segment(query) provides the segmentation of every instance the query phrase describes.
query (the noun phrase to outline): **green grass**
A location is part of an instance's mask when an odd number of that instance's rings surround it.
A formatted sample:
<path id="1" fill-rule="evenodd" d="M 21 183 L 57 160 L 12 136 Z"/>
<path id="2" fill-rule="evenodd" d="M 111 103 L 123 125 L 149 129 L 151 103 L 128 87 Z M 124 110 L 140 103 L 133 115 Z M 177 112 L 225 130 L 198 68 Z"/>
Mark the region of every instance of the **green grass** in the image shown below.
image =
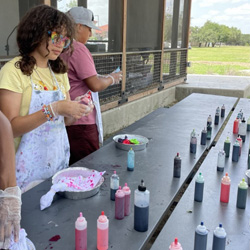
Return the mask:
<path id="1" fill-rule="evenodd" d="M 246 76 L 250 76 L 250 46 L 221 46 L 223 47 L 207 48 L 198 48 L 194 47 L 188 51 L 188 59 L 191 63 L 191 67 L 188 70 L 188 74 L 200 74 L 227 75 Z"/>

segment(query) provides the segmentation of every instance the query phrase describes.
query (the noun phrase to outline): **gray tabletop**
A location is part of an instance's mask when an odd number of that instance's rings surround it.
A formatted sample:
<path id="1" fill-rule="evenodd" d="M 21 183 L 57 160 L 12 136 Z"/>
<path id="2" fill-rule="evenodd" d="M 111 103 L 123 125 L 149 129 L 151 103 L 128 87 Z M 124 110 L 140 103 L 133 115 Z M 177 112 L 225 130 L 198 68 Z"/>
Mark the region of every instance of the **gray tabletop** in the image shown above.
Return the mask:
<path id="1" fill-rule="evenodd" d="M 155 250 L 167 248 L 176 236 L 182 245 L 183 249 L 193 250 L 194 246 L 194 236 L 196 227 L 202 220 L 209 230 L 207 246 L 207 250 L 212 250 L 213 231 L 221 222 L 227 233 L 226 250 L 250 250 L 250 230 L 249 226 L 250 216 L 250 193 L 248 189 L 248 195 L 246 209 L 240 209 L 236 207 L 237 191 L 238 185 L 242 178 L 246 178 L 245 173 L 247 166 L 250 133 L 247 132 L 246 140 L 242 147 L 242 152 L 238 162 L 232 162 L 232 144 L 230 155 L 226 160 L 225 168 L 224 172 L 217 172 L 217 158 L 219 150 L 223 148 L 224 142 L 227 136 L 231 139 L 231 144 L 235 142 L 237 135 L 233 134 L 233 122 L 241 108 L 247 120 L 250 115 L 250 99 L 240 99 L 228 123 L 214 148 L 212 148 L 199 170 L 204 176 L 205 181 L 204 190 L 203 202 L 195 202 L 194 197 L 195 177 L 192 181 L 154 243 L 151 249 Z M 220 180 L 227 171 L 231 179 L 230 199 L 228 204 L 220 202 Z"/>
<path id="2" fill-rule="evenodd" d="M 163 108 L 157 110 L 123 130 L 122 134 L 137 134 L 149 138 L 149 144 L 145 150 L 135 152 L 135 170 L 129 173 L 126 169 L 127 152 L 116 148 L 114 142 L 109 143 L 87 157 L 73 165 L 80 166 L 106 172 L 105 181 L 97 195 L 88 199 L 78 200 L 71 200 L 63 198 L 57 195 L 51 206 L 44 211 L 40 211 L 39 206 L 40 197 L 50 189 L 51 179 L 47 180 L 23 195 L 22 217 L 21 226 L 26 229 L 28 236 L 34 243 L 37 250 L 50 249 L 60 249 L 73 250 L 75 246 L 74 237 L 74 223 L 81 210 L 88 223 L 88 249 L 96 249 L 96 220 L 103 210 L 110 220 L 109 241 L 109 249 L 139 249 L 143 248 L 156 229 L 164 214 L 168 210 L 183 184 L 191 176 L 195 165 L 206 149 L 214 140 L 207 141 L 207 146 L 201 146 L 199 135 L 196 155 L 189 153 L 190 134 L 193 128 L 199 133 L 206 125 L 206 121 L 209 114 L 214 118 L 216 108 L 224 104 L 226 108 L 226 118 L 236 102 L 238 98 L 209 95 L 193 94 L 169 109 Z M 109 199 L 110 185 L 109 179 L 114 170 L 116 170 L 122 186 L 127 182 L 132 191 L 131 200 L 133 204 L 133 194 L 141 179 L 144 179 L 145 183 L 151 194 L 150 203 L 149 230 L 143 234 L 133 230 L 133 205 L 131 215 L 126 217 L 122 220 L 115 220 L 114 215 L 115 203 Z M 177 152 L 182 156 L 183 165 L 180 179 L 173 179 L 173 160 Z M 213 126 L 212 138 L 214 138 L 225 120 L 225 117 L 217 126 Z M 58 241 L 49 241 L 55 235 Z"/>

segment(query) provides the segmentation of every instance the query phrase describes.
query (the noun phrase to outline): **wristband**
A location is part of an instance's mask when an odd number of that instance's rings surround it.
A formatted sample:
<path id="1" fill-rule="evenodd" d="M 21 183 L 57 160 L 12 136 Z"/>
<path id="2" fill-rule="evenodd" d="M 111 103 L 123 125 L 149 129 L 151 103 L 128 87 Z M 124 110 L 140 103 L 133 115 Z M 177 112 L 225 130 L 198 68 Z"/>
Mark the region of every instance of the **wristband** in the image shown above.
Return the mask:
<path id="1" fill-rule="evenodd" d="M 57 119 L 58 117 L 55 113 L 53 109 L 52 104 L 49 104 L 49 105 L 51 109 L 51 111 L 53 115 L 54 119 Z"/>

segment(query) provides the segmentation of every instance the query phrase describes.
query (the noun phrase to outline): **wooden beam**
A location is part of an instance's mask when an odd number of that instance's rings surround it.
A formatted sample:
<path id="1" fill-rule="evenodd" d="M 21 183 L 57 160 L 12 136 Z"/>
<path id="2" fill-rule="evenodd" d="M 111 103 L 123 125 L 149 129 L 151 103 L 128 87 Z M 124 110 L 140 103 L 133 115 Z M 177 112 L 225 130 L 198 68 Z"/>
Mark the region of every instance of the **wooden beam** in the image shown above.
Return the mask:
<path id="1" fill-rule="evenodd" d="M 122 52 L 122 69 L 123 73 L 122 82 L 121 91 L 124 92 L 126 87 L 126 43 L 127 25 L 127 0 L 123 0 L 123 35 Z"/>

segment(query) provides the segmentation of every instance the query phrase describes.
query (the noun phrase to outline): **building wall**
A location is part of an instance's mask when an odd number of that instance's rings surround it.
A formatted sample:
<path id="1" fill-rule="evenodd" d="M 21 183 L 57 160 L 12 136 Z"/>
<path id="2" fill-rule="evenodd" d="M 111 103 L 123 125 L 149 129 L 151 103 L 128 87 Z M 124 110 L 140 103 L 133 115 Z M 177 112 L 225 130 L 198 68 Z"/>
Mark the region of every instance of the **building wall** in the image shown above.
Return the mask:
<path id="1" fill-rule="evenodd" d="M 19 22 L 19 5 L 17 0 L 5 0 L 0 2 L 0 29 L 1 33 L 0 40 L 0 57 L 6 56 L 7 54 L 6 50 L 5 49 L 7 39 L 10 34 Z M 9 55 L 14 55 L 18 54 L 18 51 L 16 43 L 16 30 L 15 30 L 9 39 Z"/>

